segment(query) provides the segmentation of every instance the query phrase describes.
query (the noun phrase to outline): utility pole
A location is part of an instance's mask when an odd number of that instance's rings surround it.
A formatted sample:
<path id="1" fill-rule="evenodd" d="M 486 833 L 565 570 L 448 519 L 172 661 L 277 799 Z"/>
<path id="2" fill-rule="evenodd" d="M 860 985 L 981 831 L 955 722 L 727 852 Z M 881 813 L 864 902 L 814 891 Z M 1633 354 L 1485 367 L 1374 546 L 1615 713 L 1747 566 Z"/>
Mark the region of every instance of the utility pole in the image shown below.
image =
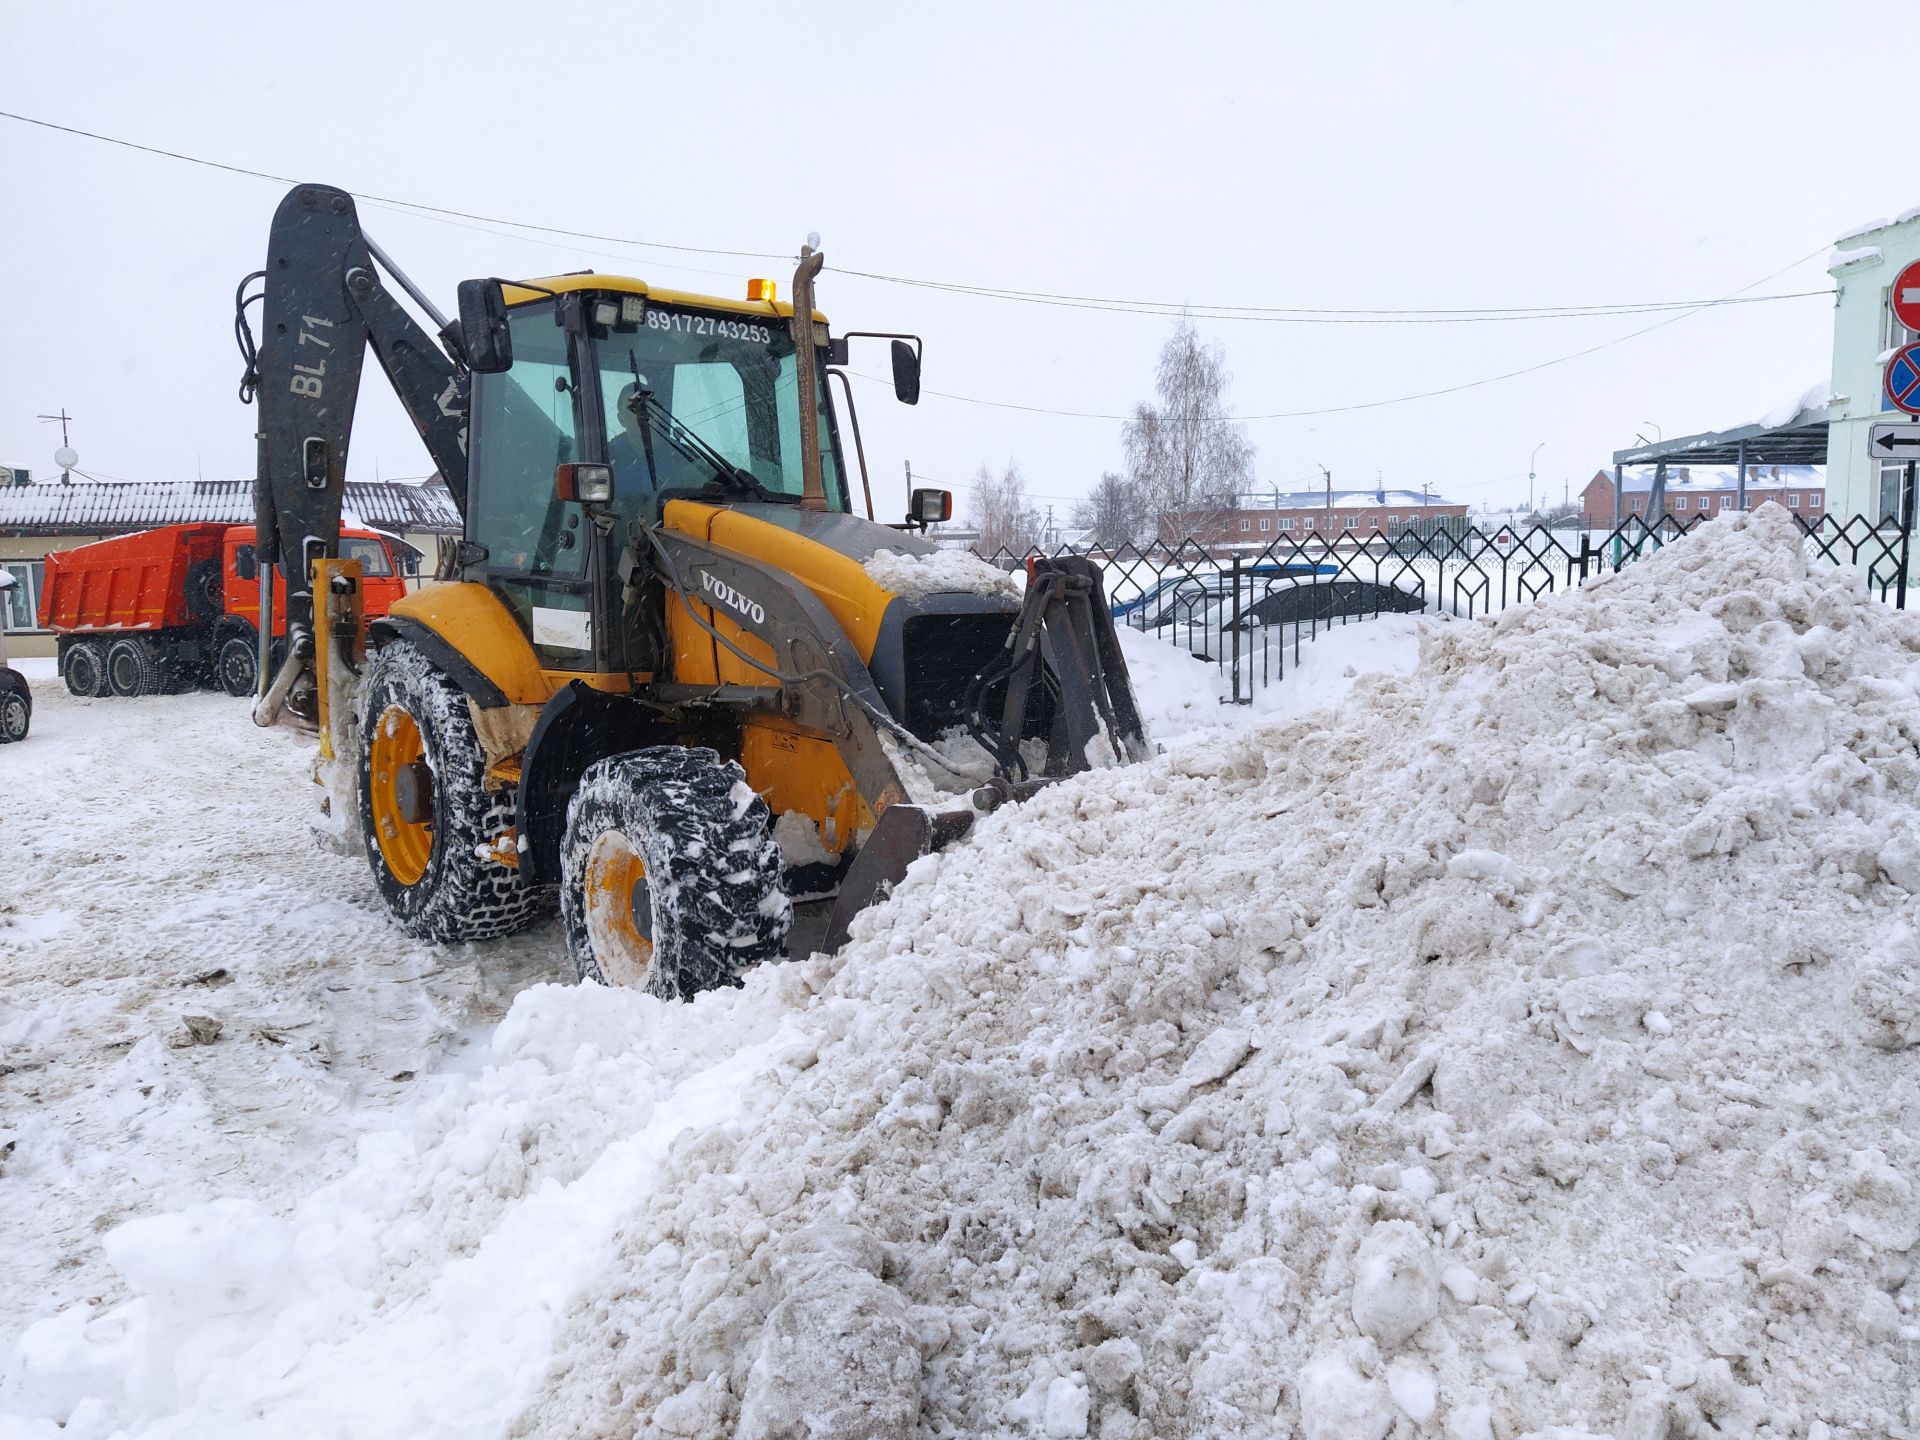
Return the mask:
<path id="1" fill-rule="evenodd" d="M 1326 494 L 1326 514 L 1323 528 L 1330 532 L 1332 528 L 1331 471 L 1322 464 L 1323 474 L 1325 478 Z"/>
<path id="2" fill-rule="evenodd" d="M 1050 502 L 1046 508 L 1046 515 L 1043 533 L 1043 547 L 1051 547 L 1053 543 L 1053 506 Z"/>

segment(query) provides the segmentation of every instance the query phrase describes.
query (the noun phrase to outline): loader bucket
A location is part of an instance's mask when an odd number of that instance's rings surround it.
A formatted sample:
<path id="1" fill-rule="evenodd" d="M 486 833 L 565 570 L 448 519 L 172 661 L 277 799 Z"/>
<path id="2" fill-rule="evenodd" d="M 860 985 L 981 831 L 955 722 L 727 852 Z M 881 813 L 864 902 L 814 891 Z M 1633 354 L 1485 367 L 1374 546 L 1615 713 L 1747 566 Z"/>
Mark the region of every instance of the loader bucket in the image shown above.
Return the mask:
<path id="1" fill-rule="evenodd" d="M 970 807 L 938 811 L 907 803 L 897 803 L 884 810 L 842 880 L 823 941 L 823 949 L 830 953 L 845 945 L 852 920 L 862 910 L 887 898 L 914 861 L 943 848 L 970 832 L 978 812 Z"/>
<path id="2" fill-rule="evenodd" d="M 999 778 L 974 791 L 967 801 L 951 809 L 936 811 L 917 805 L 899 802 L 885 809 L 843 878 L 821 946 L 829 954 L 845 944 L 853 917 L 869 906 L 884 901 L 915 860 L 939 851 L 970 833 L 976 818 L 1005 804 L 1027 799 L 1061 777 L 1049 777 L 1014 783 Z"/>

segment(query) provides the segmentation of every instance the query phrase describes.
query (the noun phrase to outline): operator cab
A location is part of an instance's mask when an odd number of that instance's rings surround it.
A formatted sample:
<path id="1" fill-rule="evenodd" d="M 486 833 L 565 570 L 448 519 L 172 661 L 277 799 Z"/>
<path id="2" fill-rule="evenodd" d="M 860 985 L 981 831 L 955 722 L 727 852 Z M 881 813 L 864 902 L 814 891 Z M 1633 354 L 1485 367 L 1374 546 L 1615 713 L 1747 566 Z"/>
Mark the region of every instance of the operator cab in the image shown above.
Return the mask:
<path id="1" fill-rule="evenodd" d="M 800 397 L 790 306 L 769 300 L 734 301 L 653 290 L 638 279 L 583 274 L 497 286 L 501 310 L 486 319 L 469 316 L 469 286 L 463 286 L 463 327 L 474 336 L 466 539 L 483 549 L 485 577 L 525 625 L 544 666 L 580 672 L 650 670 L 643 632 L 619 623 L 618 557 L 637 524 L 658 522 L 664 498 L 798 506 L 804 490 Z M 825 501 L 829 512 L 849 513 L 850 504 L 838 428 L 827 395 L 826 323 L 817 313 L 813 393 Z M 598 488 L 569 499 L 564 466 Z"/>

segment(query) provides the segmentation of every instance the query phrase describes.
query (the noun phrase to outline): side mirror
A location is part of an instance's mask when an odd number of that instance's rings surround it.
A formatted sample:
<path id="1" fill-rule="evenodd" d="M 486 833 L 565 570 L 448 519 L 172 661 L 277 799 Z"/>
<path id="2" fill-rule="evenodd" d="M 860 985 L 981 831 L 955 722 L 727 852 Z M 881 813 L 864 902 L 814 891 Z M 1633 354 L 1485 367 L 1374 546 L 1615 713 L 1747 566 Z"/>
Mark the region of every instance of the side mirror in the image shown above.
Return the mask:
<path id="1" fill-rule="evenodd" d="M 944 490 L 915 488 L 911 492 L 908 517 L 910 522 L 925 526 L 950 520 L 952 516 L 953 506 L 952 492 Z"/>
<path id="2" fill-rule="evenodd" d="M 892 369 L 896 396 L 902 403 L 916 405 L 920 395 L 920 357 L 916 348 L 903 339 L 894 339 L 891 344 Z M 920 493 L 944 493 L 940 492 L 915 492 Z"/>
<path id="3" fill-rule="evenodd" d="M 255 548 L 249 544 L 237 547 L 235 554 L 235 573 L 240 580 L 251 582 L 256 581 L 258 577 L 258 567 Z"/>
<path id="4" fill-rule="evenodd" d="M 829 339 L 827 347 L 827 364 L 844 368 L 848 363 L 850 355 L 849 341 L 844 337 L 834 337 Z"/>
<path id="5" fill-rule="evenodd" d="M 462 280 L 458 287 L 458 306 L 462 345 L 470 371 L 485 374 L 505 372 L 512 366 L 512 341 L 502 289 L 499 281 L 491 279 Z"/>

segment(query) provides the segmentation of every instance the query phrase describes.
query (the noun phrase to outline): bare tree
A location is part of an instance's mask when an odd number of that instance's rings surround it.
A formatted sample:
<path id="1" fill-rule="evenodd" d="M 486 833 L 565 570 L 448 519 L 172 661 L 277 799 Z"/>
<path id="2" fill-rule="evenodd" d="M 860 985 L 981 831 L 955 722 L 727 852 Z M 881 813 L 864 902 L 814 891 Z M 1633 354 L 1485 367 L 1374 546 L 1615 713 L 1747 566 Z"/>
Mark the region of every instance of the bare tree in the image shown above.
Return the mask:
<path id="1" fill-rule="evenodd" d="M 1126 477 L 1107 471 L 1087 498 L 1075 505 L 1072 522 L 1078 527 L 1089 531 L 1094 542 L 1109 549 L 1151 541 L 1153 528 L 1151 511 L 1139 488 Z"/>
<path id="2" fill-rule="evenodd" d="M 1207 512 L 1232 512 L 1238 493 L 1252 486 L 1254 448 L 1240 425 L 1232 421 L 1223 399 L 1230 376 L 1220 346 L 1202 344 L 1190 319 L 1183 317 L 1160 351 L 1156 377 L 1158 404 L 1141 403 L 1122 429 L 1129 479 L 1144 501 L 1149 515 L 1162 530 L 1171 515 L 1175 528 L 1191 532 Z"/>
<path id="3" fill-rule="evenodd" d="M 982 555 L 990 556 L 1004 550 L 1019 554 L 1038 544 L 1042 527 L 1041 517 L 1029 500 L 1025 482 L 1015 462 L 1011 460 L 997 478 L 984 463 L 972 481 L 974 518 L 980 534 L 974 548 Z"/>

